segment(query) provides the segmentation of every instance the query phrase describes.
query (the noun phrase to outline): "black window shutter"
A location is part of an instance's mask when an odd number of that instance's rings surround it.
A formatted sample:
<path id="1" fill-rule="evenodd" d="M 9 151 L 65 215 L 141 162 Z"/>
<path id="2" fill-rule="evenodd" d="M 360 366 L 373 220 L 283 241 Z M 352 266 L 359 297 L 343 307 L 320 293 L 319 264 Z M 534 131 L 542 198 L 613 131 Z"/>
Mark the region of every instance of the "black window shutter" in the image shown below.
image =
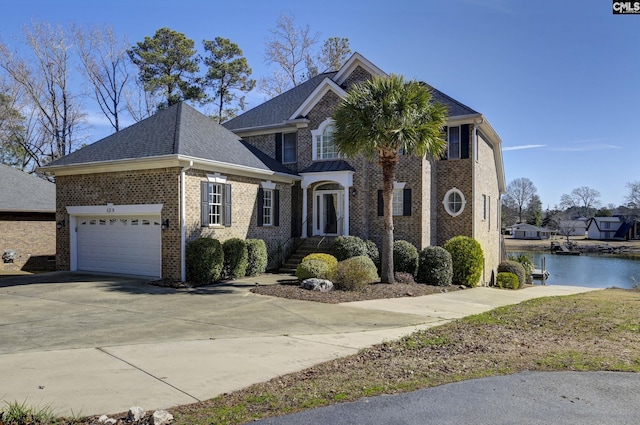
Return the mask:
<path id="1" fill-rule="evenodd" d="M 201 185 L 201 227 L 205 227 L 209 225 L 209 215 L 208 192 L 208 182 L 202 180 Z"/>
<path id="2" fill-rule="evenodd" d="M 463 124 L 460 131 L 461 133 L 460 137 L 461 145 L 461 158 L 469 158 L 470 136 L 469 132 L 470 130 L 470 124 Z"/>
<path id="3" fill-rule="evenodd" d="M 279 190 L 274 190 L 273 193 L 273 225 L 275 226 L 279 226 Z"/>
<path id="4" fill-rule="evenodd" d="M 282 137 L 283 137 L 282 133 L 276 133 L 275 136 L 275 148 L 276 160 L 281 163 L 283 162 L 282 153 Z"/>
<path id="5" fill-rule="evenodd" d="M 448 132 L 448 126 L 444 126 L 443 129 L 444 135 L 444 139 L 446 142 L 446 146 L 443 153 L 441 157 L 442 160 L 446 160 L 448 157 L 448 145 L 449 141 Z"/>
<path id="6" fill-rule="evenodd" d="M 411 189 L 403 189 L 403 216 L 411 216 Z"/>
<path id="7" fill-rule="evenodd" d="M 264 195 L 264 191 L 262 187 L 258 188 L 257 205 L 257 225 L 262 228 L 264 219 L 263 216 Z"/>
<path id="8" fill-rule="evenodd" d="M 382 192 L 384 192 L 382 190 L 378 190 L 378 199 L 377 208 L 378 216 L 383 216 L 384 214 L 384 208 Z"/>
<path id="9" fill-rule="evenodd" d="M 232 193 L 231 184 L 224 184 L 224 227 L 230 227 L 232 222 Z"/>

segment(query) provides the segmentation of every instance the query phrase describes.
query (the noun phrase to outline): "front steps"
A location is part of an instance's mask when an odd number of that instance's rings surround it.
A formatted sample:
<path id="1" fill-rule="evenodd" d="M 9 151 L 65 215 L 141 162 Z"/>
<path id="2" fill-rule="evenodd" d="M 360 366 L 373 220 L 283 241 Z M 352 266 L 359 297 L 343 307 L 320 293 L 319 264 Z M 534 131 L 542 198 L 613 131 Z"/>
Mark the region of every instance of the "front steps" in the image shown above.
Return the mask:
<path id="1" fill-rule="evenodd" d="M 303 258 L 312 253 L 329 253 L 335 237 L 328 237 L 314 236 L 302 240 L 302 242 L 289 258 L 285 262 L 278 271 L 284 274 L 295 274 L 298 265 L 299 265 Z"/>

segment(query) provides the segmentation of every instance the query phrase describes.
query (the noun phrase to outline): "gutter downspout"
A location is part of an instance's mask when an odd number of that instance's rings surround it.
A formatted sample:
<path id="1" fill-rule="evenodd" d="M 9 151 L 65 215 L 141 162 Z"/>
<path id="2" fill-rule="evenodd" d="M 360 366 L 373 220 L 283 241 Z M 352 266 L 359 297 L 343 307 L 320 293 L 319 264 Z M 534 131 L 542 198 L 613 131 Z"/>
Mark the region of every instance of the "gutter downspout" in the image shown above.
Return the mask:
<path id="1" fill-rule="evenodd" d="M 181 281 L 186 282 L 186 196 L 185 192 L 186 182 L 186 173 L 193 165 L 193 161 L 189 161 L 189 165 L 182 168 L 180 178 L 180 217 L 181 239 Z"/>

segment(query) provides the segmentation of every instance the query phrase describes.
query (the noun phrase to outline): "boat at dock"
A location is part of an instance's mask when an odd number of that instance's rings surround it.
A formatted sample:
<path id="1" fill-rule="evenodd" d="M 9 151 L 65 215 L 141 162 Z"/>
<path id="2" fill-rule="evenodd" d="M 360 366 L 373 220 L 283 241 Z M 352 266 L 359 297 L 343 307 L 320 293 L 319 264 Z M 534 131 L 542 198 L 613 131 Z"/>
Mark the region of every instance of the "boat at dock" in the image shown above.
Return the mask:
<path id="1" fill-rule="evenodd" d="M 546 270 L 538 269 L 534 269 L 531 273 L 531 277 L 535 279 L 546 279 L 549 277 L 550 273 L 549 271 L 545 269 Z"/>

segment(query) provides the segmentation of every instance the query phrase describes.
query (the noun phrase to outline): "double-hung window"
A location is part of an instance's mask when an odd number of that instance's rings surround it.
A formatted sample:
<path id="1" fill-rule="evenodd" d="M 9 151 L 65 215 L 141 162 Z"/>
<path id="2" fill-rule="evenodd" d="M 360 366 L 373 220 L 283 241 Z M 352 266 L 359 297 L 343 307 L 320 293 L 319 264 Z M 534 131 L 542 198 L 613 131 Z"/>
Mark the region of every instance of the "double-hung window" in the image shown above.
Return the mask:
<path id="1" fill-rule="evenodd" d="M 448 159 L 460 159 L 460 126 L 455 126 L 453 127 L 448 127 Z"/>
<path id="2" fill-rule="evenodd" d="M 222 225 L 222 184 L 214 183 L 208 183 L 208 196 L 207 200 L 208 204 L 208 225 Z"/>
<path id="3" fill-rule="evenodd" d="M 297 150 L 296 133 L 284 133 L 282 140 L 282 164 L 295 163 L 297 160 Z"/>
<path id="4" fill-rule="evenodd" d="M 262 209 L 263 215 L 263 221 L 262 219 L 263 226 L 271 226 L 273 223 L 272 219 L 273 217 L 273 190 L 263 190 L 263 202 Z"/>
<path id="5" fill-rule="evenodd" d="M 404 189 L 394 189 L 393 194 L 392 206 L 393 212 L 393 216 L 402 216 L 404 211 Z"/>
<path id="6" fill-rule="evenodd" d="M 316 130 L 312 130 L 313 144 L 313 160 L 328 160 L 340 158 L 340 155 L 334 141 L 334 127 L 331 119 L 326 119 Z"/>

